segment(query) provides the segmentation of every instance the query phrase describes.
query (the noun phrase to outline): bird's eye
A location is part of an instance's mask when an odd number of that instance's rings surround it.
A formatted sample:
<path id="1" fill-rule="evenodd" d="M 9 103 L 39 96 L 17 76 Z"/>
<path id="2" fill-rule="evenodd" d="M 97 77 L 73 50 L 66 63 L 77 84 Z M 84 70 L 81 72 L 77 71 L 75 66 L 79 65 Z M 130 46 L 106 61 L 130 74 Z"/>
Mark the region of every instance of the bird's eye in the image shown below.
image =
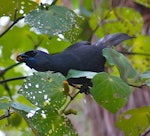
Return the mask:
<path id="1" fill-rule="evenodd" d="M 24 54 L 31 57 L 34 57 L 37 53 L 37 51 L 29 51 Z"/>

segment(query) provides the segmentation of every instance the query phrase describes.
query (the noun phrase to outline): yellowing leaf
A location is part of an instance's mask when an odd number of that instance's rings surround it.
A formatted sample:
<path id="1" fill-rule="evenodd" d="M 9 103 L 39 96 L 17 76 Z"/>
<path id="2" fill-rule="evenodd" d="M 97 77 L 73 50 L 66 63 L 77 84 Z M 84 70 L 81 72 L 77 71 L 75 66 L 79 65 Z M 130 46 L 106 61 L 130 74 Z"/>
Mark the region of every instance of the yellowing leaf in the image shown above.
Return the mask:
<path id="1" fill-rule="evenodd" d="M 144 106 L 146 107 L 132 109 L 128 111 L 127 111 L 119 116 L 118 119 L 117 123 L 116 124 L 118 128 L 124 131 L 125 135 L 126 136 L 138 136 L 142 134 L 150 125 L 150 107 L 148 106 Z"/>

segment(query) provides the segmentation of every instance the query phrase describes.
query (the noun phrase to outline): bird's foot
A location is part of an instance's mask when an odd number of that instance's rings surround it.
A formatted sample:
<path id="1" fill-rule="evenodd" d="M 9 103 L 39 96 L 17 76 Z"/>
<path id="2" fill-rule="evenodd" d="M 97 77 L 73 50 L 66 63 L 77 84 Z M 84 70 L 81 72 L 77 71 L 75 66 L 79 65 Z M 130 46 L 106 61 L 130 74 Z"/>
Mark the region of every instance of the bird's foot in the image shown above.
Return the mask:
<path id="1" fill-rule="evenodd" d="M 85 93 L 86 95 L 90 94 L 90 90 L 89 92 L 90 88 L 88 85 L 83 85 L 82 87 L 81 85 L 80 92 L 81 93 Z"/>

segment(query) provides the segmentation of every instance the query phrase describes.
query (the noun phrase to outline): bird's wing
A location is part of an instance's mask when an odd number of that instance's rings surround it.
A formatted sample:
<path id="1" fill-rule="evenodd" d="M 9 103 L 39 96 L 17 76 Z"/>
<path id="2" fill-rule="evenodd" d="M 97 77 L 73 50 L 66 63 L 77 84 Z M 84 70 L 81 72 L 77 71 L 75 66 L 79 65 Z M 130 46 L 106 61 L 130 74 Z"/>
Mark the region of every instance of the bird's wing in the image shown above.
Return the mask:
<path id="1" fill-rule="evenodd" d="M 91 47 L 91 43 L 87 41 L 83 41 L 75 43 L 74 44 L 70 46 L 66 49 L 64 50 L 65 54 L 67 52 L 69 52 L 73 50 L 78 50 L 78 49 L 83 47 L 88 46 L 90 45 Z"/>

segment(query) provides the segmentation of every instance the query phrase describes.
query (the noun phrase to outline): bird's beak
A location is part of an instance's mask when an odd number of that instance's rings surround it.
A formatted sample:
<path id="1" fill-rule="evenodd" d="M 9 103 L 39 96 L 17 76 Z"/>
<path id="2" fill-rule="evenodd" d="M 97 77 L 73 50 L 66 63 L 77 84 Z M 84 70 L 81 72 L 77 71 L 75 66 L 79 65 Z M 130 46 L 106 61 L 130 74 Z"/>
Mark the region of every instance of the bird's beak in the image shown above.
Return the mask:
<path id="1" fill-rule="evenodd" d="M 16 59 L 18 62 L 23 62 L 27 61 L 28 57 L 28 56 L 24 54 L 21 54 L 17 56 Z"/>

